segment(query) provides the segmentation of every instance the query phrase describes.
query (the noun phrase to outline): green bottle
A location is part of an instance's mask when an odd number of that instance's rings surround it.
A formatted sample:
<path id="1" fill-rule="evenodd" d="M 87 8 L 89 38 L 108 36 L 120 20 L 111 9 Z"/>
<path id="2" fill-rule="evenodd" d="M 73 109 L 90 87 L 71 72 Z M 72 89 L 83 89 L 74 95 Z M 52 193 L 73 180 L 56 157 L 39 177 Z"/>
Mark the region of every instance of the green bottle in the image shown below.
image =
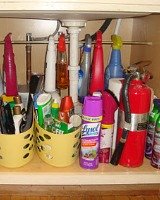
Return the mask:
<path id="1" fill-rule="evenodd" d="M 52 116 L 49 114 L 47 114 L 44 118 L 44 122 L 43 127 L 46 131 L 53 132 L 54 122 Z"/>
<path id="2" fill-rule="evenodd" d="M 153 144 L 154 136 L 155 132 L 156 122 L 160 114 L 159 110 L 160 106 L 159 103 L 160 105 L 160 100 L 158 99 L 154 99 L 154 106 L 152 111 L 149 115 L 148 123 L 147 128 L 147 137 L 146 141 L 145 156 L 146 158 L 151 159 L 152 153 Z"/>
<path id="3" fill-rule="evenodd" d="M 151 160 L 151 165 L 156 168 L 160 169 L 160 114 L 158 118 L 158 120 L 157 118 L 155 133 L 153 145 L 153 148 Z"/>
<path id="4" fill-rule="evenodd" d="M 51 111 L 52 116 L 54 119 L 58 119 L 59 113 L 59 104 L 56 99 L 55 99 L 52 104 Z"/>

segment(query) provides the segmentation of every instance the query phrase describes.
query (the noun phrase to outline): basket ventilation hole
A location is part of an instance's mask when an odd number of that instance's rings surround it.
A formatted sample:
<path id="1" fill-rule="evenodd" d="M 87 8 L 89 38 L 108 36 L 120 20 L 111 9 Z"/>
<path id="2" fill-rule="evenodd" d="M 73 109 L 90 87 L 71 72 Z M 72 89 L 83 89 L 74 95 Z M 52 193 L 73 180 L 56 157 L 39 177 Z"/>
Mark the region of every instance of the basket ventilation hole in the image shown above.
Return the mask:
<path id="1" fill-rule="evenodd" d="M 52 159 L 54 157 L 52 155 L 48 154 L 46 154 L 46 158 L 48 159 Z"/>
<path id="2" fill-rule="evenodd" d="M 43 152 L 45 149 L 45 148 L 46 147 L 42 146 L 40 147 Z"/>
<path id="3" fill-rule="evenodd" d="M 29 143 L 24 146 L 23 145 L 23 149 L 24 149 L 28 148 L 30 144 Z"/>
<path id="4" fill-rule="evenodd" d="M 37 143 L 40 143 L 40 140 L 37 136 L 37 141 L 36 139 Z"/>
<path id="5" fill-rule="evenodd" d="M 37 146 L 38 151 L 41 152 L 41 150 L 39 146 Z"/>
<path id="6" fill-rule="evenodd" d="M 33 143 L 29 148 L 29 150 L 32 150 L 33 146 Z"/>
<path id="7" fill-rule="evenodd" d="M 25 154 L 23 157 L 24 159 L 28 157 L 29 155 L 29 153 Z"/>
<path id="8" fill-rule="evenodd" d="M 75 138 L 78 138 L 80 135 L 79 131 L 75 136 Z"/>
<path id="9" fill-rule="evenodd" d="M 33 135 L 31 135 L 30 140 L 30 142 L 33 138 Z"/>
<path id="10" fill-rule="evenodd" d="M 39 134 L 39 139 L 42 141 L 44 141 L 44 138 L 40 135 Z"/>
<path id="11" fill-rule="evenodd" d="M 30 134 L 26 134 L 28 135 L 24 136 L 24 139 L 28 139 L 30 136 Z"/>
<path id="12" fill-rule="evenodd" d="M 2 159 L 2 156 L 0 154 L 0 159 Z"/>
<path id="13" fill-rule="evenodd" d="M 73 154 L 72 157 L 75 157 L 77 155 Z"/>
<path id="14" fill-rule="evenodd" d="M 78 144 L 78 142 L 76 142 L 73 146 L 74 149 Z"/>
<path id="15" fill-rule="evenodd" d="M 47 134 L 44 134 L 44 137 L 49 140 L 50 139 L 52 138 Z"/>
<path id="16" fill-rule="evenodd" d="M 36 132 L 39 133 L 38 127 L 37 129 L 36 127 Z"/>

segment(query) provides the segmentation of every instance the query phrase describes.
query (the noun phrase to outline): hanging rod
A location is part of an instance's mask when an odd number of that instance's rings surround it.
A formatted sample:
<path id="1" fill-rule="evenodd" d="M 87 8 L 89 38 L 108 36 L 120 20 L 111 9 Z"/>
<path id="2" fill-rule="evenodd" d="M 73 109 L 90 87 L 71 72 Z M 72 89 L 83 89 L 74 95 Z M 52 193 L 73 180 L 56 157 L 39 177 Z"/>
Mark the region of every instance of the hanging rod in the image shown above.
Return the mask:
<path id="1" fill-rule="evenodd" d="M 47 40 L 45 41 L 46 40 L 42 41 L 28 41 L 22 40 L 18 40 L 16 41 L 12 41 L 12 44 L 48 44 L 48 41 Z M 123 41 L 123 45 L 147 45 L 151 46 L 152 44 L 152 42 L 148 42 L 142 41 L 143 42 L 137 41 Z M 110 41 L 102 41 L 102 44 L 106 45 L 110 45 L 113 43 Z M 81 41 L 80 40 L 79 45 L 83 45 L 84 43 L 85 42 Z M 4 41 L 0 41 L 0 44 L 4 44 Z M 55 44 L 59 43 L 57 42 L 59 41 L 55 40 Z M 66 41 L 66 44 L 69 44 L 69 41 Z M 92 44 L 95 44 L 95 42 L 92 42 Z"/>

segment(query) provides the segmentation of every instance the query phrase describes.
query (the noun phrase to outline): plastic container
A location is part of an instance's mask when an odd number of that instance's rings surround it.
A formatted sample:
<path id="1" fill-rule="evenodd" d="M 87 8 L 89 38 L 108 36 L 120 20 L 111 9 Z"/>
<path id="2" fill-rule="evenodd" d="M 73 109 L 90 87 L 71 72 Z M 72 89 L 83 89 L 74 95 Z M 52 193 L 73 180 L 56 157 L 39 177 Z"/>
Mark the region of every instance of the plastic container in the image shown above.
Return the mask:
<path id="1" fill-rule="evenodd" d="M 20 167 L 26 164 L 32 160 L 34 153 L 34 139 L 33 124 L 32 126 L 28 131 L 15 135 L 17 134 L 0 134 L 0 165 L 6 167 L 11 168 L 15 168 Z"/>
<path id="2" fill-rule="evenodd" d="M 37 143 L 36 141 L 37 148 L 37 152 L 40 158 L 45 162 L 50 165 L 58 167 L 64 167 L 68 166 L 72 164 L 76 161 L 77 158 L 79 153 L 80 139 L 80 129 L 82 128 L 77 129 L 77 130 L 67 134 L 55 134 L 47 131 L 40 127 L 36 121 L 36 129 Z"/>

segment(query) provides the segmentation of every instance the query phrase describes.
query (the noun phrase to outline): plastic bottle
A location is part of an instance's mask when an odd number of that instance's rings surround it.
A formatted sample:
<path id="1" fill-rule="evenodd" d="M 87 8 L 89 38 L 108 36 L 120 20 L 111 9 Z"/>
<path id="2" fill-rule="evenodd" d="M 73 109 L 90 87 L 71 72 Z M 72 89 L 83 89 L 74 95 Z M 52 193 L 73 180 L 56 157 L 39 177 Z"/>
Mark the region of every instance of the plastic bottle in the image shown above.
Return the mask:
<path id="1" fill-rule="evenodd" d="M 57 100 L 60 104 L 60 97 L 57 91 L 56 90 L 56 72 L 55 68 L 56 64 L 56 50 L 54 41 L 54 37 L 52 36 L 50 36 L 49 39 L 48 48 L 46 58 L 46 62 L 45 79 L 45 84 L 44 88 L 45 92 L 50 93 L 51 93 L 53 99 L 57 99 Z"/>
<path id="2" fill-rule="evenodd" d="M 79 76 L 79 87 L 78 91 L 79 101 L 83 103 L 84 97 L 87 96 L 88 92 L 89 82 L 90 71 L 91 61 L 91 42 L 92 44 L 91 36 L 88 34 L 86 34 L 85 37 L 85 44 L 84 44 L 82 57 L 80 65 Z"/>
<path id="3" fill-rule="evenodd" d="M 53 128 L 54 122 L 51 115 L 49 114 L 47 114 L 44 118 L 44 122 L 43 127 L 46 131 L 53 132 Z"/>
<path id="4" fill-rule="evenodd" d="M 21 114 L 23 115 L 25 112 L 24 104 L 22 102 L 21 96 L 19 95 L 15 96 L 14 95 L 14 99 L 13 97 L 15 104 L 15 106 L 20 106 L 21 108 Z"/>
<path id="5" fill-rule="evenodd" d="M 157 120 L 156 126 L 156 130 L 154 138 L 153 147 L 152 155 L 151 160 L 151 165 L 156 168 L 160 169 L 160 115 Z"/>
<path id="6" fill-rule="evenodd" d="M 15 127 L 15 134 L 19 134 L 20 132 L 20 128 L 19 130 L 20 126 L 23 116 L 21 113 L 21 107 L 20 106 L 16 106 L 13 108 L 13 112 L 14 116 L 13 114 L 13 119 Z"/>
<path id="7" fill-rule="evenodd" d="M 112 153 L 111 149 L 112 150 L 113 135 L 114 121 L 114 114 L 118 107 L 118 102 L 113 94 L 109 91 L 104 91 L 102 94 L 102 95 L 103 115 L 101 127 L 100 142 L 99 160 L 100 163 L 109 163 L 111 158 Z"/>
<path id="8" fill-rule="evenodd" d="M 100 138 L 100 131 L 102 116 L 102 101 L 101 97 L 93 96 L 86 96 L 84 99 L 84 101 L 82 113 L 82 121 L 81 140 L 80 160 L 80 165 L 82 168 L 89 169 L 94 169 L 98 167 L 99 163 L 99 155 L 98 157 Z"/>
<path id="9" fill-rule="evenodd" d="M 51 114 L 51 94 L 43 93 L 44 94 L 40 94 L 37 99 L 38 113 L 38 122 L 41 127 L 42 127 L 44 122 L 44 118 L 47 114 Z"/>
<path id="10" fill-rule="evenodd" d="M 69 81 L 68 68 L 67 55 L 66 50 L 65 39 L 65 35 L 62 33 L 59 37 L 58 41 L 57 50 L 57 56 L 56 73 L 56 82 L 57 88 L 63 90 L 63 89 L 67 89 L 69 85 Z"/>
<path id="11" fill-rule="evenodd" d="M 59 111 L 59 105 L 57 101 L 55 99 L 52 103 L 51 112 L 53 118 L 58 119 Z"/>
<path id="12" fill-rule="evenodd" d="M 156 125 L 156 122 L 160 114 L 160 107 L 159 103 L 160 105 L 160 100 L 158 99 L 154 99 L 154 106 L 152 111 L 149 115 L 149 117 L 147 127 L 147 137 L 146 141 L 145 156 L 146 158 L 151 159 L 152 155 L 152 151 L 154 138 Z"/>
<path id="13" fill-rule="evenodd" d="M 10 33 L 5 37 L 4 44 L 4 60 L 3 64 L 4 70 L 4 77 L 6 85 L 6 95 L 9 96 L 14 96 L 18 95 L 18 88 L 17 81 L 16 66 L 14 60 L 14 56 L 12 44 L 11 39 L 11 33 Z"/>
<path id="14" fill-rule="evenodd" d="M 95 92 L 100 91 L 101 93 L 104 89 L 104 67 L 103 56 L 102 39 L 102 32 L 100 31 L 98 31 L 96 35 L 96 43 L 94 47 L 93 56 L 93 60 L 91 70 L 91 76 L 89 88 L 89 94 L 91 94 L 92 96 L 93 92 Z"/>
<path id="15" fill-rule="evenodd" d="M 121 52 L 120 50 L 122 46 L 122 41 L 120 36 L 116 35 L 112 35 L 111 37 L 112 43 L 113 41 L 112 48 L 111 57 L 108 65 L 105 70 L 105 89 L 108 89 L 109 79 L 112 78 L 123 78 L 124 74 L 123 72 L 123 68 L 121 62 Z"/>
<path id="16" fill-rule="evenodd" d="M 4 87 L 2 79 L 1 72 L 0 73 L 0 97 L 4 92 Z"/>

